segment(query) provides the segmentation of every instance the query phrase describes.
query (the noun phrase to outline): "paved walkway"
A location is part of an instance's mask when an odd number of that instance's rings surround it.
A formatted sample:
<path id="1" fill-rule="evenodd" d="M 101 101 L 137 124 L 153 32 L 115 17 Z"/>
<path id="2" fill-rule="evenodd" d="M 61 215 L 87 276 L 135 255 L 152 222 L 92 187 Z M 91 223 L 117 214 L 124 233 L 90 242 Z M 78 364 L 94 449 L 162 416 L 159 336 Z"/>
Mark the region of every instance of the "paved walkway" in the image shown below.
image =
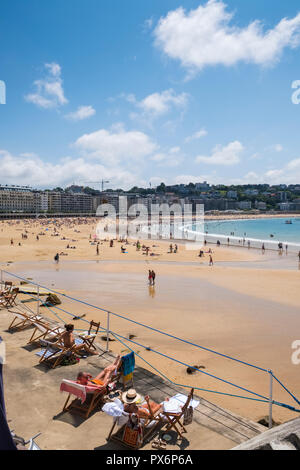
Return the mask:
<path id="1" fill-rule="evenodd" d="M 6 310 L 0 310 L 0 334 L 5 342 L 7 355 L 7 362 L 4 368 L 5 396 L 10 429 L 27 439 L 39 432 L 43 434 L 36 440 L 42 449 L 88 450 L 93 449 L 122 449 L 120 445 L 105 440 L 112 425 L 112 418 L 100 411 L 93 414 L 86 420 L 77 415 L 61 412 L 67 395 L 60 393 L 59 389 L 62 378 L 74 380 L 81 369 L 95 375 L 115 359 L 110 353 L 101 352 L 104 343 L 97 344 L 100 355 L 80 360 L 80 364 L 52 369 L 38 363 L 38 358 L 35 354 L 39 347 L 27 345 L 33 329 L 10 333 L 7 328 L 14 315 Z M 265 430 L 263 426 L 243 418 L 208 401 L 199 397 L 200 404 L 195 411 L 193 422 L 183 440 L 176 440 L 176 434 L 167 449 L 199 449 L 230 449 L 255 437 Z M 141 395 L 149 395 L 154 401 L 159 402 L 178 393 L 188 394 L 188 389 L 184 390 L 174 386 L 156 375 L 141 367 L 136 367 L 134 375 L 134 386 Z M 151 449 L 151 443 L 143 448 Z"/>

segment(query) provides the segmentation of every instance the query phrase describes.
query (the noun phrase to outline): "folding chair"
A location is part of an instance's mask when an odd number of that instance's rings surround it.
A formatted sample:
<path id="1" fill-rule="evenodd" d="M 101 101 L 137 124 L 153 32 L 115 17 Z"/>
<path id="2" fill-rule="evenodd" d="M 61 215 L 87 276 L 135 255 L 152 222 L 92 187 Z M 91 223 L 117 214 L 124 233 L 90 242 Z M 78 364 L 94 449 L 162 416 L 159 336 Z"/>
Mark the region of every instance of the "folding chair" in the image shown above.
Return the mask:
<path id="1" fill-rule="evenodd" d="M 146 403 L 139 407 L 138 416 L 138 424 L 137 429 L 132 429 L 128 422 L 122 425 L 118 431 L 114 434 L 112 434 L 115 427 L 118 423 L 118 419 L 114 419 L 113 425 L 108 436 L 107 441 L 112 440 L 120 442 L 125 446 L 130 448 L 137 449 L 141 448 L 151 436 L 163 426 L 164 421 L 161 415 L 162 409 L 162 405 L 154 402 L 149 399 L 149 397 L 145 397 Z M 127 416 L 129 421 L 130 415 L 124 411 L 122 416 Z"/>
<path id="2" fill-rule="evenodd" d="M 82 415 L 86 418 L 88 418 L 92 412 L 96 409 L 99 404 L 103 402 L 104 397 L 107 393 L 107 386 L 97 387 L 92 387 L 79 384 L 73 381 L 63 379 L 60 389 L 62 391 L 68 392 L 69 394 L 63 408 L 64 412 L 68 411 L 77 413 Z M 78 397 L 75 399 L 68 405 L 70 399 L 72 395 Z"/>
<path id="3" fill-rule="evenodd" d="M 25 328 L 33 325 L 35 321 L 40 320 L 42 320 L 42 317 L 38 315 L 32 314 L 34 315 L 28 315 L 27 313 L 23 312 L 18 312 L 10 311 L 11 314 L 12 312 L 15 316 L 8 328 L 9 331 L 13 329 L 22 330 Z M 18 324 L 15 322 L 19 320 Z"/>
<path id="4" fill-rule="evenodd" d="M 100 321 L 99 323 L 95 322 L 93 320 L 90 322 L 90 326 L 88 331 L 79 335 L 80 337 L 75 339 L 76 346 L 80 347 L 79 348 L 79 349 L 83 348 L 88 351 L 91 352 L 91 348 L 92 349 L 96 350 L 96 346 L 95 348 L 94 342 L 97 336 L 100 326 Z"/>
<path id="5" fill-rule="evenodd" d="M 191 391 L 188 396 L 187 399 L 180 412 L 174 413 L 164 411 L 162 412 L 162 416 L 166 418 L 168 422 L 166 430 L 168 431 L 173 428 L 182 439 L 182 434 L 187 432 L 184 426 L 180 421 L 183 416 L 184 418 L 184 415 L 189 406 L 190 403 L 193 398 L 194 388 L 192 388 Z M 177 425 L 179 425 L 180 429 L 178 429 Z"/>
<path id="6" fill-rule="evenodd" d="M 11 293 L 5 294 L 0 298 L 0 306 L 2 306 L 5 308 L 12 307 L 17 304 L 15 300 L 19 292 L 19 288 L 15 288 L 13 289 L 12 289 Z"/>
<path id="7" fill-rule="evenodd" d="M 0 296 L 4 296 L 5 294 L 9 294 L 11 292 L 12 288 L 12 282 L 10 281 L 5 281 L 4 288 L 0 293 Z"/>
<path id="8" fill-rule="evenodd" d="M 61 363 L 65 356 L 70 356 L 75 353 L 75 345 L 69 348 L 65 347 L 60 343 L 52 343 L 44 340 L 40 340 L 41 345 L 44 345 L 44 348 L 34 354 L 40 357 L 39 363 L 50 363 L 54 360 L 53 365 L 52 363 L 51 368 L 54 368 Z"/>
<path id="9" fill-rule="evenodd" d="M 51 326 L 49 323 L 45 322 L 41 319 L 38 320 L 36 320 L 32 323 L 35 328 L 30 339 L 29 340 L 27 344 L 30 344 L 38 342 L 41 339 L 47 340 L 54 339 L 66 330 L 58 326 L 56 327 Z"/>

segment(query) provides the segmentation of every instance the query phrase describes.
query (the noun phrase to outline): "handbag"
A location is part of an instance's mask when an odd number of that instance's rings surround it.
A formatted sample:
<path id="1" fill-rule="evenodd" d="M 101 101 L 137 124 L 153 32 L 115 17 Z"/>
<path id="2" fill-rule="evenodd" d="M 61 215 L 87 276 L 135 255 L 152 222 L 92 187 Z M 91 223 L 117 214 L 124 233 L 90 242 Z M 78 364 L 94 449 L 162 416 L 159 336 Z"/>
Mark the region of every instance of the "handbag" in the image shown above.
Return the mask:
<path id="1" fill-rule="evenodd" d="M 184 411 L 183 421 L 183 425 L 185 426 L 191 424 L 193 420 L 193 407 L 191 406 Z"/>

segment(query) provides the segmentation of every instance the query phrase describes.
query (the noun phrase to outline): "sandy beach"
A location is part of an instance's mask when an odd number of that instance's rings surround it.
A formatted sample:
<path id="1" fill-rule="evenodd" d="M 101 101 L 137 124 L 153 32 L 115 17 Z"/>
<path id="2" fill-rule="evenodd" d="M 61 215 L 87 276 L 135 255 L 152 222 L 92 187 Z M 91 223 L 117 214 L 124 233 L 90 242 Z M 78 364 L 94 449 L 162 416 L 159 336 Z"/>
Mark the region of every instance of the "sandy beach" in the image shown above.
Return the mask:
<path id="1" fill-rule="evenodd" d="M 300 299 L 298 293 L 300 274 L 297 257 L 293 254 L 279 257 L 276 252 L 262 254 L 261 250 L 210 245 L 204 247 L 204 258 L 198 258 L 199 250 L 187 250 L 183 244 L 178 243 L 178 253 L 169 253 L 170 241 L 146 240 L 140 243 L 149 247 L 149 256 L 143 250 L 137 251 L 134 240 L 126 244 L 116 241 L 111 249 L 108 241 L 99 241 L 99 256 L 93 240 L 97 221 L 93 219 L 71 220 L 62 219 L 55 223 L 50 220 L 0 222 L 0 260 L 2 269 L 37 282 L 60 292 L 102 308 L 103 312 L 61 296 L 61 308 L 74 314 L 85 314 L 85 320 L 99 320 L 106 329 L 107 310 L 196 344 L 272 371 L 297 397 L 299 388 L 298 366 L 291 363 L 292 343 L 298 339 Z M 251 397 L 252 395 L 202 373 L 201 370 L 267 397 L 270 384 L 268 374 L 163 335 L 111 314 L 110 329 L 125 338 L 131 334 L 138 345 L 130 345 L 138 354 L 137 363 L 153 372 L 153 367 L 178 384 Z M 200 391 L 200 395 L 217 404 L 256 421 L 268 413 L 268 404 Z M 298 416 L 285 408 L 273 406 L 273 418 L 279 423 Z M 286 392 L 274 383 L 274 398 L 278 401 L 295 405 Z M 126 342 L 110 341 L 111 352 L 118 353 L 126 350 Z M 156 285 L 150 288 L 148 284 L 148 268 L 156 271 Z M 192 375 L 188 375 L 184 364 L 205 367 Z M 56 309 L 60 321 L 70 321 L 70 316 Z M 214 265 L 209 267 L 208 249 L 212 249 Z M 176 363 L 157 354 L 153 349 L 182 363 Z M 53 261 L 55 253 L 63 253 L 58 264 Z M 77 321 L 75 327 L 79 329 L 86 328 L 86 324 Z M 47 316 L 57 317 L 47 308 Z M 122 244 L 128 253 L 121 253 Z"/>

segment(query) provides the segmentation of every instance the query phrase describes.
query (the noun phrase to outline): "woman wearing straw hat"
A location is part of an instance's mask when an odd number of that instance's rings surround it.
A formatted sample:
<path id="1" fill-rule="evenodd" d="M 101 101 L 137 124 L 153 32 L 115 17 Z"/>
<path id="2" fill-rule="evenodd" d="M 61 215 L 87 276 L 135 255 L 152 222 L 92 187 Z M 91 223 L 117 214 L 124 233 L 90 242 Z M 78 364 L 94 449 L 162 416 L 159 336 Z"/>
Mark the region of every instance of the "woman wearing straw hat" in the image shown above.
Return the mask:
<path id="1" fill-rule="evenodd" d="M 141 396 L 141 395 L 137 393 L 135 389 L 129 389 L 129 390 L 123 393 L 122 396 L 122 400 L 124 404 L 124 411 L 128 413 L 138 413 L 138 409 L 137 402 L 140 402 L 142 397 Z"/>

